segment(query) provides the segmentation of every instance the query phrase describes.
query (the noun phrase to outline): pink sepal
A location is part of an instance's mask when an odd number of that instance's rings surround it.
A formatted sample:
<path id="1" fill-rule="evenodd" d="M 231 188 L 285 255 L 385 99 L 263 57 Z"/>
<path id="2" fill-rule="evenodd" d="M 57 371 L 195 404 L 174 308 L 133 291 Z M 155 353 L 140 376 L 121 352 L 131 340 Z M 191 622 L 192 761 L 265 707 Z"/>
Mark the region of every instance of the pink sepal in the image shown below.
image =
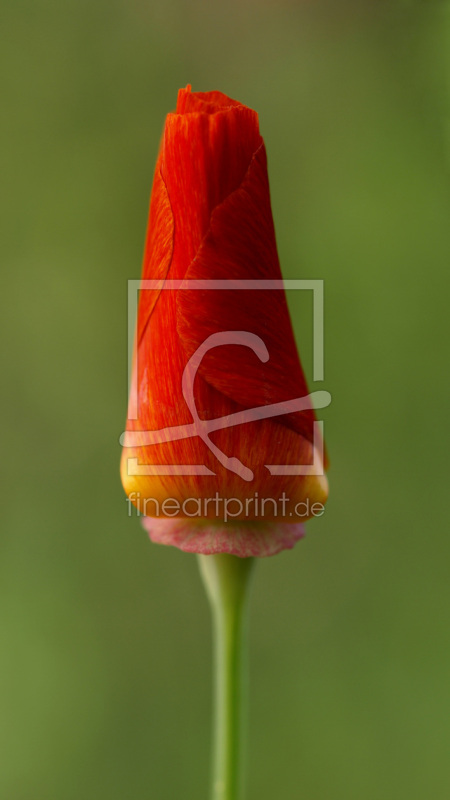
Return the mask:
<path id="1" fill-rule="evenodd" d="M 156 543 L 174 546 L 184 551 L 209 555 L 217 553 L 227 553 L 241 557 L 264 557 L 274 555 L 285 549 L 291 549 L 305 534 L 304 525 L 300 523 L 261 522 L 255 521 L 241 522 L 237 521 L 221 522 L 202 521 L 182 518 L 175 519 L 143 517 L 142 523 L 151 540 Z"/>

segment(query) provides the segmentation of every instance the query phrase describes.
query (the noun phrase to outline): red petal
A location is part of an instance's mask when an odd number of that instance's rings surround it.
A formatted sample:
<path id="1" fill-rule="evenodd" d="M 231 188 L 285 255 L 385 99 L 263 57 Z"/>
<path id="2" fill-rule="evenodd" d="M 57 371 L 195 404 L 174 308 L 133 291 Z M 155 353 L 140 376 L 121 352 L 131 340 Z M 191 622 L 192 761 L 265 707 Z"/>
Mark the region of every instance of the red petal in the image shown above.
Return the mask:
<path id="1" fill-rule="evenodd" d="M 237 106 L 212 114 L 168 114 L 162 147 L 162 175 L 167 187 L 175 225 L 175 247 L 169 277 L 173 279 L 182 278 L 200 246 L 209 228 L 211 215 L 215 207 L 224 201 L 227 196 L 239 187 L 245 175 L 254 152 L 261 143 L 256 112 L 241 106 Z"/>
<path id="2" fill-rule="evenodd" d="M 166 278 L 171 263 L 173 251 L 174 224 L 172 211 L 166 186 L 161 175 L 161 166 L 162 156 L 160 152 L 156 167 L 150 204 L 148 227 L 144 253 L 142 279 L 162 280 Z M 138 319 L 138 343 L 141 340 L 159 295 L 157 291 L 144 290 L 140 292 Z"/>
<path id="3" fill-rule="evenodd" d="M 212 114 L 220 109 L 224 109 L 236 106 L 243 106 L 239 102 L 230 98 L 219 91 L 199 92 L 192 93 L 190 85 L 184 89 L 179 89 L 177 104 L 176 113 L 180 114 L 198 112 Z"/>
<path id="4" fill-rule="evenodd" d="M 208 230 L 212 210 L 240 185 L 256 148 L 261 144 L 257 113 L 237 103 L 219 92 L 195 93 L 180 89 L 179 107 L 202 113 L 174 113 L 168 115 L 154 176 L 142 276 L 146 280 L 164 279 L 170 270 L 170 278 L 182 278 Z M 138 320 L 138 341 L 140 341 L 159 295 L 157 291 L 141 291 Z M 176 230 L 175 249 L 174 234 Z"/>
<path id="5" fill-rule="evenodd" d="M 220 331 L 248 331 L 260 337 L 268 349 L 269 361 L 263 364 L 248 346 L 223 346 L 210 351 L 203 359 L 199 372 L 206 381 L 228 397 L 244 407 L 253 407 L 307 396 L 308 390 L 299 360 L 284 291 L 280 290 L 238 290 L 183 290 L 178 292 L 178 329 L 183 346 L 190 357 L 210 334 Z M 261 144 L 242 183 L 212 214 L 209 231 L 185 274 L 186 280 L 267 279 L 281 280 L 270 202 L 265 150 Z M 279 421 L 311 440 L 314 413 L 310 410 L 293 415 L 280 417 Z"/>

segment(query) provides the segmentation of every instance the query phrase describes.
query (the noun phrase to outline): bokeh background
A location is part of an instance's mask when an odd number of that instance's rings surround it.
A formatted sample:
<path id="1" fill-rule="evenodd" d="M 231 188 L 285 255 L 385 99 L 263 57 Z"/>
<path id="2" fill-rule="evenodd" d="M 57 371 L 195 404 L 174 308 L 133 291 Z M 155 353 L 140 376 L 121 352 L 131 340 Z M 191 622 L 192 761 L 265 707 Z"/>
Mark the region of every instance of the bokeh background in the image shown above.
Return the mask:
<path id="1" fill-rule="evenodd" d="M 150 544 L 136 517 L 129 518 L 117 471 L 127 400 L 127 279 L 139 277 L 153 167 L 165 114 L 174 107 L 177 89 L 191 81 L 194 91 L 218 88 L 258 110 L 267 147 L 277 237 L 285 277 L 325 279 L 325 383 L 334 400 L 323 415 L 331 461 L 329 506 L 295 550 L 258 563 L 251 604 L 251 702 L 248 792 L 250 800 L 446 799 L 450 794 L 448 754 L 450 726 L 449 640 L 448 427 L 449 147 L 450 8 L 447 2 L 202 2 L 4 0 L 2 16 L 2 219 L 3 431 L 0 596 L 0 797 L 5 800 L 92 800 L 206 798 L 208 790 L 211 695 L 210 619 L 194 556 Z M 298 296 L 290 298 L 303 361 L 311 377 L 310 306 Z"/>

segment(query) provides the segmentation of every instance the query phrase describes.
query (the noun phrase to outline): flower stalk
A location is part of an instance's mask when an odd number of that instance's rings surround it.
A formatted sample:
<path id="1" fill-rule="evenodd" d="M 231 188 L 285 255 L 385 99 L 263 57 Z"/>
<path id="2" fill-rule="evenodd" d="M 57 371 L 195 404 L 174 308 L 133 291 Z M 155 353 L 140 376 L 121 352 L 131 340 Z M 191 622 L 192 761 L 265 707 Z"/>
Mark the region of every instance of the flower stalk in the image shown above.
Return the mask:
<path id="1" fill-rule="evenodd" d="M 212 787 L 211 800 L 243 800 L 243 758 L 245 715 L 246 662 L 247 658 L 247 613 L 249 580 L 255 558 L 241 558 L 223 553 L 212 555 L 198 555 L 200 570 L 211 605 L 214 637 L 214 723 Z"/>

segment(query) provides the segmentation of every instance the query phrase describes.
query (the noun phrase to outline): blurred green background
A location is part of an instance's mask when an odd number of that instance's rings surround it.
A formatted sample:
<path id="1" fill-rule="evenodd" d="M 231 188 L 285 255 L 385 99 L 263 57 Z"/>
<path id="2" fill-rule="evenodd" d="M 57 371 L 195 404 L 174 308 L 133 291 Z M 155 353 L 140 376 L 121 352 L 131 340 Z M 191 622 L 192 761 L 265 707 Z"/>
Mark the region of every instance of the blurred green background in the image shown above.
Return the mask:
<path id="1" fill-rule="evenodd" d="M 449 382 L 446 356 L 450 250 L 449 127 L 450 8 L 448 2 L 192 2 L 5 0 L 2 17 L 2 277 L 4 365 L 0 619 L 0 800 L 206 799 L 209 773 L 211 648 L 209 612 L 193 555 L 150 544 L 136 517 L 130 518 L 117 471 L 127 402 L 126 280 L 139 277 L 153 167 L 165 114 L 175 106 L 177 89 L 191 81 L 194 90 L 217 88 L 257 109 L 268 152 L 274 217 L 285 277 L 325 279 L 325 383 L 334 400 L 323 416 L 331 460 L 329 504 L 324 517 L 309 524 L 307 537 L 295 550 L 258 563 L 251 605 L 251 704 L 248 791 L 249 800 L 357 800 L 449 798 L 449 544 L 447 519 Z M 290 297 L 302 358 L 311 377 L 310 308 L 298 297 Z"/>

